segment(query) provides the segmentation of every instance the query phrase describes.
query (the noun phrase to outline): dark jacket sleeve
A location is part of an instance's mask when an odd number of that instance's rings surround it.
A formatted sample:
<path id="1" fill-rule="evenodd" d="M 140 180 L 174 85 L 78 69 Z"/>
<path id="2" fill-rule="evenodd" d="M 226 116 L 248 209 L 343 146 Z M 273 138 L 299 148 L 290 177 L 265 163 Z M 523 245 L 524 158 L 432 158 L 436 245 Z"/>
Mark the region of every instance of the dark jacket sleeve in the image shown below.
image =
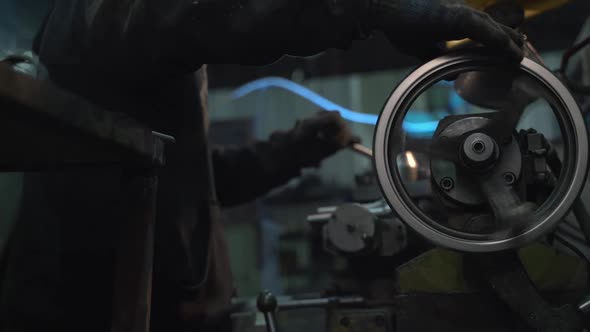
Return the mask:
<path id="1" fill-rule="evenodd" d="M 255 142 L 244 146 L 236 146 L 212 147 L 212 158 L 217 196 L 222 206 L 232 206 L 250 201 L 285 183 L 294 177 L 299 176 L 302 166 L 300 162 L 299 147 L 292 143 L 291 132 L 274 132 L 268 140 Z"/>
<path id="2" fill-rule="evenodd" d="M 313 55 L 329 48 L 347 49 L 353 40 L 365 38 L 366 27 L 361 24 L 361 15 L 348 3 L 362 3 L 358 0 L 211 0 L 192 3 L 186 10 L 188 18 L 178 18 L 176 29 L 178 33 L 175 44 L 185 49 L 186 54 L 194 54 L 193 59 L 201 57 L 204 63 L 231 63 L 255 65 L 269 63 L 284 55 Z M 180 22 L 186 21 L 191 22 L 184 25 Z"/>
<path id="3" fill-rule="evenodd" d="M 47 34 L 60 36 L 59 31 L 72 31 L 65 37 L 51 44 L 62 43 L 63 47 L 51 58 L 56 61 L 62 61 L 63 56 L 74 45 L 79 51 L 74 57 L 81 58 L 85 64 L 120 66 L 126 68 L 134 64 L 144 72 L 157 71 L 169 74 L 175 71 L 192 72 L 203 64 L 228 63 L 254 65 L 269 64 L 283 55 L 312 55 L 330 48 L 347 49 L 353 40 L 365 38 L 366 27 L 361 24 L 361 10 L 352 5 L 366 0 L 137 0 L 58 0 L 46 28 Z"/>

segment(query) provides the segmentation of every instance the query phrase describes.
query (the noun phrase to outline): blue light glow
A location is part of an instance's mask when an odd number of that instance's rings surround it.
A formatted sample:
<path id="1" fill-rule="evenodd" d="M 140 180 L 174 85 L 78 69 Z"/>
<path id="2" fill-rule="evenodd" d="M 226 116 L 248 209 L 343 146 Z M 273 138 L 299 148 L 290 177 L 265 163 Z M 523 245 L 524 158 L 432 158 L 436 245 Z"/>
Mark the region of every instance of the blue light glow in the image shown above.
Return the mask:
<path id="1" fill-rule="evenodd" d="M 291 92 L 305 99 L 323 109 L 333 111 L 338 111 L 344 119 L 354 122 L 363 124 L 376 125 L 378 119 L 377 115 L 358 112 L 348 109 L 338 104 L 301 85 L 289 80 L 279 77 L 266 77 L 248 83 L 234 90 L 232 94 L 232 99 L 238 99 L 254 92 L 271 88 L 280 88 Z M 410 110 L 407 115 L 403 125 L 404 130 L 410 134 L 423 135 L 430 135 L 436 130 L 439 120 L 433 120 L 431 115 L 425 112 Z M 454 107 L 461 107 L 460 103 L 455 100 L 451 105 Z M 447 111 L 441 111 L 440 115 L 447 114 Z M 407 120 L 412 119 L 412 121 Z"/>
<path id="2" fill-rule="evenodd" d="M 449 105 L 448 105 L 451 110 L 452 114 L 465 114 L 468 110 L 468 106 L 466 101 L 454 90 L 452 90 L 449 100 Z"/>
<path id="3" fill-rule="evenodd" d="M 404 130 L 412 134 L 431 134 L 435 132 L 437 127 L 438 127 L 439 121 L 418 122 L 414 122 L 404 121 L 403 126 Z"/>
<path id="4" fill-rule="evenodd" d="M 256 91 L 262 90 L 273 87 L 281 88 L 294 93 L 325 110 L 338 111 L 344 119 L 358 123 L 375 125 L 378 119 L 378 115 L 357 112 L 350 110 L 339 105 L 309 89 L 296 83 L 286 79 L 278 77 L 268 77 L 253 81 L 242 86 L 235 90 L 232 95 L 235 100 Z"/>

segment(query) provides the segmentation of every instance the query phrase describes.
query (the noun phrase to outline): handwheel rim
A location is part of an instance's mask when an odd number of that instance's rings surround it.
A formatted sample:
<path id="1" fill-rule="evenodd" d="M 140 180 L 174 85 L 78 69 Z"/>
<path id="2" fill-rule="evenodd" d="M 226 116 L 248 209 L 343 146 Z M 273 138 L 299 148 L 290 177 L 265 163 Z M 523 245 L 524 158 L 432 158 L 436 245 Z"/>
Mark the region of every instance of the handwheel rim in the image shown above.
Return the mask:
<path id="1" fill-rule="evenodd" d="M 437 245 L 456 250 L 471 252 L 486 252 L 499 251 L 522 246 L 537 239 L 554 228 L 568 213 L 575 199 L 579 196 L 586 178 L 588 141 L 585 123 L 577 103 L 572 95 L 562 82 L 549 70 L 536 62 L 525 58 L 520 64 L 519 70 L 532 77 L 553 94 L 556 100 L 566 112 L 560 112 L 558 119 L 560 126 L 567 126 L 564 135 L 568 134 L 568 149 L 574 154 L 573 163 L 568 163 L 563 182 L 561 176 L 559 189 L 563 194 L 556 199 L 552 193 L 550 204 L 546 204 L 538 211 L 539 221 L 535 226 L 516 236 L 499 240 L 482 240 L 475 236 L 471 239 L 456 232 L 441 229 L 433 226 L 434 222 L 427 217 L 412 201 L 403 187 L 399 173 L 392 171 L 391 162 L 395 162 L 395 158 L 390 158 L 390 136 L 407 112 L 414 100 L 431 85 L 450 74 L 501 66 L 507 66 L 504 59 L 484 54 L 485 50 L 471 50 L 446 55 L 428 62 L 411 73 L 392 92 L 379 117 L 374 137 L 374 161 L 379 184 L 383 194 L 391 208 L 414 230 Z"/>

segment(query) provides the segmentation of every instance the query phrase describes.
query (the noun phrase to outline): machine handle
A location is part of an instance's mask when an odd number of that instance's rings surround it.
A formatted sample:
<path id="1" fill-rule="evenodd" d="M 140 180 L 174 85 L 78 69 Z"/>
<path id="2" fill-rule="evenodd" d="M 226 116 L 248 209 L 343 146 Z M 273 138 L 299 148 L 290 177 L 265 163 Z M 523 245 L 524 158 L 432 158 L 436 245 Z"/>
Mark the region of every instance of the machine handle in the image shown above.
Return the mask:
<path id="1" fill-rule="evenodd" d="M 279 332 L 277 323 L 275 313 L 277 309 L 278 305 L 276 297 L 269 291 L 265 290 L 258 295 L 257 302 L 257 307 L 260 312 L 263 313 L 267 328 L 267 332 Z"/>

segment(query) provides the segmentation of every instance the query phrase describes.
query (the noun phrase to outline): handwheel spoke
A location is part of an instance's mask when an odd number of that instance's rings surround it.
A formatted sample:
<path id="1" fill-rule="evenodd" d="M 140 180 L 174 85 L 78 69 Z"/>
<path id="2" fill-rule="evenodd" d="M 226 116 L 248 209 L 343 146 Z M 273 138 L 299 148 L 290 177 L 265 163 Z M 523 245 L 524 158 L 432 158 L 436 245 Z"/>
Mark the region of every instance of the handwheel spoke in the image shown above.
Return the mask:
<path id="1" fill-rule="evenodd" d="M 508 185 L 498 176 L 490 176 L 486 177 L 482 177 L 480 181 L 480 185 L 483 193 L 495 217 L 496 223 L 496 229 L 500 232 L 509 231 L 514 233 L 520 233 L 528 225 L 533 221 L 533 215 L 536 208 L 535 204 L 530 202 L 522 202 L 512 187 Z"/>
<path id="2" fill-rule="evenodd" d="M 454 138 L 442 137 L 438 137 L 429 143 L 427 142 L 415 140 L 408 140 L 405 145 L 405 149 L 415 152 L 426 154 L 431 159 L 440 159 L 449 161 L 455 163 L 459 163 L 460 159 L 459 156 L 461 139 L 458 137 Z"/>

